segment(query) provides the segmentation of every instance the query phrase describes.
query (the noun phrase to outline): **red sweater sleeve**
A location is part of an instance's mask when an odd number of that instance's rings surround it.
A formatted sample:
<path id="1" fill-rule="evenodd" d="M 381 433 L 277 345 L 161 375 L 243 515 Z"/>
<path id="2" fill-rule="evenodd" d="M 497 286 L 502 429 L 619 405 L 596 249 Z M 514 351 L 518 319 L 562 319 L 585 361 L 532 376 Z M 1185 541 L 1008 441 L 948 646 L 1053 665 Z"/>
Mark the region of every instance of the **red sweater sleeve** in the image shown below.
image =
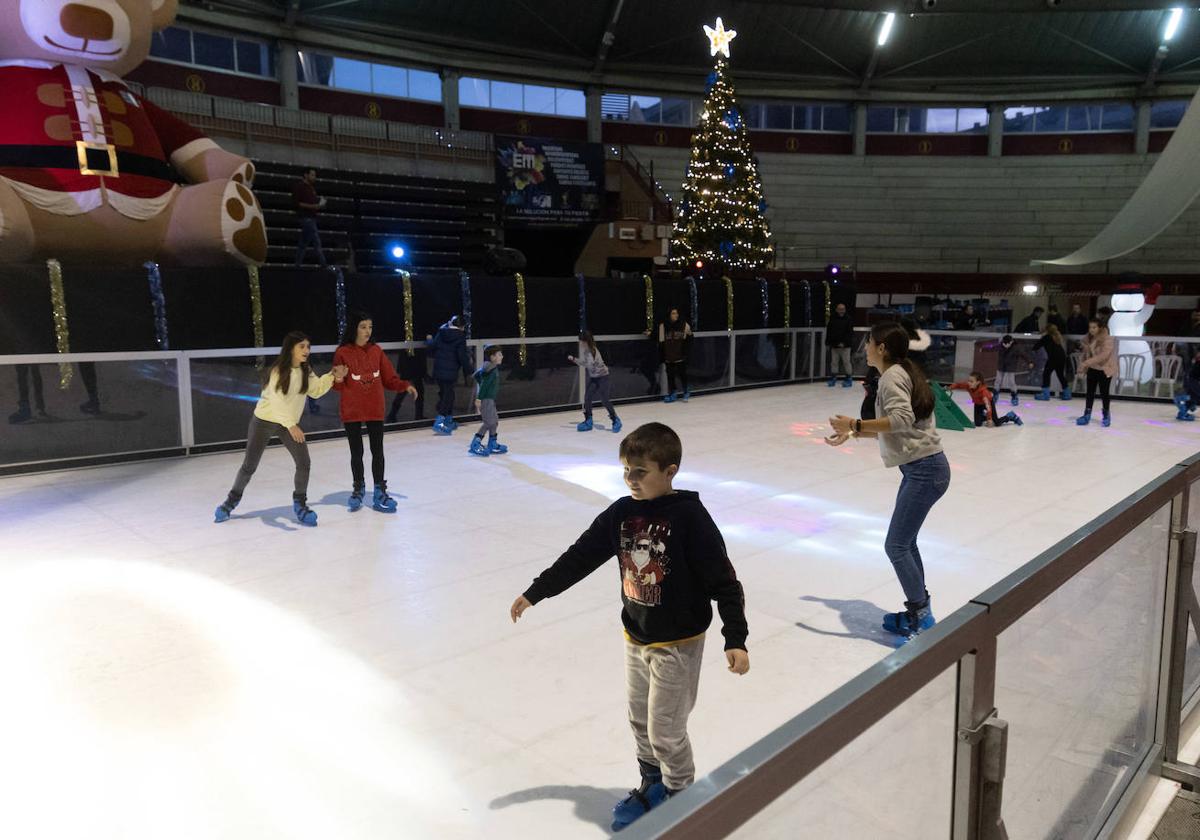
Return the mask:
<path id="1" fill-rule="evenodd" d="M 150 101 L 139 97 L 139 102 L 157 135 L 163 150 L 168 158 L 177 150 L 194 141 L 207 138 L 202 132 Z"/>
<path id="2" fill-rule="evenodd" d="M 335 352 L 333 363 L 334 366 L 343 365 L 348 365 L 344 348 L 341 345 Z M 346 386 L 349 376 L 348 376 L 339 381 L 334 381 L 332 388 L 339 391 L 343 390 Z"/>
<path id="3" fill-rule="evenodd" d="M 380 350 L 381 355 L 380 364 L 381 377 L 384 388 L 390 390 L 398 392 L 407 390 L 412 384 L 408 381 L 400 378 L 396 372 L 386 353 L 384 353 Z"/>

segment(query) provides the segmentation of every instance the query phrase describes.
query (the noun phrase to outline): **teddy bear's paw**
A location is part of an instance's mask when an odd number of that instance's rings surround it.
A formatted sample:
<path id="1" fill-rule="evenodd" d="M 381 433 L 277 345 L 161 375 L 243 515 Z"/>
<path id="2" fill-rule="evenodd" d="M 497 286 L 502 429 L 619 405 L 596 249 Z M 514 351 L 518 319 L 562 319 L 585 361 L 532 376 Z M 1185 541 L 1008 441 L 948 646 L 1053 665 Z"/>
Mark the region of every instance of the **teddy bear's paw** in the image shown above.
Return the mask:
<path id="1" fill-rule="evenodd" d="M 222 235 L 228 251 L 236 258 L 246 264 L 263 264 L 267 255 L 267 239 L 263 213 L 256 198 L 245 184 L 236 180 L 236 174 L 227 185 L 223 196 L 221 212 Z M 253 174 L 253 166 L 248 164 L 250 178 Z"/>
<path id="2" fill-rule="evenodd" d="M 242 184 L 248 187 L 252 186 L 256 171 L 254 164 L 247 160 L 237 171 L 232 174 L 231 180 L 237 183 Z"/>

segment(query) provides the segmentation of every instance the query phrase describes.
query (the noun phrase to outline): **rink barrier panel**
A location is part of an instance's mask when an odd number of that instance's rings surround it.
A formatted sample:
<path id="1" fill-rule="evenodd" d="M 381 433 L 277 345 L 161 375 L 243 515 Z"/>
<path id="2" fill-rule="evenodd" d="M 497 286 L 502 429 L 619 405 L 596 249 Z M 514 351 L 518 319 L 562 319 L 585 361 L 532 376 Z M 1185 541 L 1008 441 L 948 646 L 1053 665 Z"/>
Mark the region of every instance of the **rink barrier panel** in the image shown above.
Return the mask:
<path id="1" fill-rule="evenodd" d="M 15 365 L 56 365 L 62 362 L 112 362 L 169 361 L 174 363 L 178 426 L 177 444 L 169 447 L 125 448 L 58 458 L 11 460 L 5 459 L 3 440 L 0 436 L 0 476 L 113 464 L 143 459 L 195 455 L 234 450 L 244 446 L 245 437 L 233 435 L 226 439 L 198 441 L 193 386 L 193 362 L 198 360 L 262 358 L 266 365 L 279 351 L 279 346 L 166 351 L 104 352 L 56 354 L 52 353 L 0 356 L 0 376 L 6 376 L 3 369 Z M 763 329 L 697 331 L 695 338 L 728 344 L 727 357 L 720 378 L 710 384 L 691 387 L 694 394 L 709 394 L 812 381 L 821 328 Z M 790 346 L 784 370 L 778 379 L 738 383 L 736 340 L 754 336 L 790 337 Z M 515 338 L 474 338 L 467 342 L 477 368 L 482 362 L 482 348 L 487 344 L 498 344 L 507 349 L 505 371 L 517 357 L 516 348 L 521 344 L 532 347 L 555 344 L 576 346 L 577 336 L 562 336 Z M 502 418 L 578 409 L 586 381 L 581 367 L 570 399 L 499 411 Z M 596 336 L 597 343 L 649 341 L 644 333 Z M 378 342 L 385 352 L 425 348 L 422 341 L 408 342 Z M 317 441 L 345 436 L 341 428 L 306 432 L 306 439 Z M 386 425 L 387 430 L 428 428 L 430 420 L 408 420 Z M 660 395 L 613 397 L 614 405 L 649 402 L 661 399 Z M 313 345 L 311 354 L 332 356 L 338 345 Z M 808 348 L 804 365 L 798 370 L 797 345 L 804 340 Z M 47 392 L 57 387 L 48 373 L 44 378 Z M 479 416 L 472 412 L 455 416 L 469 422 Z M 666 385 L 659 364 L 660 391 Z"/>
<path id="2" fill-rule="evenodd" d="M 1171 779 L 1200 790 L 1200 768 L 1177 761 L 1181 727 L 1195 728 L 1200 687 L 1183 685 L 1185 656 L 1197 656 L 1187 648 L 1187 625 L 1199 626 L 1193 573 L 1197 533 L 1187 528 L 1191 484 L 1200 481 L 1200 453 L 1170 469 L 1034 558 L 928 630 L 742 751 L 621 833 L 631 838 L 727 837 L 951 667 L 958 668 L 954 723 L 945 733 L 955 744 L 953 782 L 943 794 L 951 799 L 951 824 L 942 828 L 927 826 L 929 837 L 945 836 L 951 840 L 998 840 L 1009 837 L 1002 821 L 1007 723 L 995 705 L 997 640 L 1002 632 L 1072 581 L 1111 548 L 1168 509 L 1170 532 L 1163 578 L 1151 582 L 1162 593 L 1161 609 L 1155 617 L 1157 661 L 1153 709 L 1153 740 L 1095 812 L 1087 837 L 1108 838 L 1145 803 L 1156 776 Z M 878 799 L 880 819 L 886 822 L 890 803 Z M 893 772 L 868 763 L 868 773 Z"/>

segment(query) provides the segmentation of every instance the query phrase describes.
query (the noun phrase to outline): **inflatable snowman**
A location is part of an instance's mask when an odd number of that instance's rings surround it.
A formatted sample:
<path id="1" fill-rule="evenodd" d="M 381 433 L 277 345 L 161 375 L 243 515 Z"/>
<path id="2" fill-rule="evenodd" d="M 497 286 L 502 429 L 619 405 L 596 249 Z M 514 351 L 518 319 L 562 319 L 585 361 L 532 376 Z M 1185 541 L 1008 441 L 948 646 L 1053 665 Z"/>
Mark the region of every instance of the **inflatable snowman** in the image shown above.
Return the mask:
<path id="1" fill-rule="evenodd" d="M 1153 357 L 1149 344 L 1144 341 L 1129 341 L 1123 336 L 1144 336 L 1144 326 L 1153 313 L 1161 287 L 1158 283 L 1145 290 L 1138 284 L 1122 285 L 1112 294 L 1110 304 L 1113 311 L 1108 323 L 1108 328 L 1111 335 L 1122 338 L 1118 341 L 1117 352 L 1120 359 L 1132 356 L 1140 357 L 1144 360 L 1136 378 L 1139 383 L 1149 383 L 1155 376 Z M 1129 361 L 1121 361 L 1120 376 L 1126 377 L 1125 366 Z"/>

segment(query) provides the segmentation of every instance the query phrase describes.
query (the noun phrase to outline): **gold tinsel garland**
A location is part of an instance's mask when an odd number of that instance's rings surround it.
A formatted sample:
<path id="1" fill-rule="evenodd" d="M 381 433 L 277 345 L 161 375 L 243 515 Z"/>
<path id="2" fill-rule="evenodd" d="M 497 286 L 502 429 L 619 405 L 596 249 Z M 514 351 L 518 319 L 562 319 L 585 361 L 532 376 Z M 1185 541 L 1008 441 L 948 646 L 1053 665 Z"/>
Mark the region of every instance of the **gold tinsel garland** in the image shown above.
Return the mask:
<path id="1" fill-rule="evenodd" d="M 254 334 L 254 347 L 264 347 L 264 342 L 261 288 L 258 267 L 252 265 L 247 267 L 252 319 Z M 258 364 L 261 366 L 261 356 Z"/>
<path id="2" fill-rule="evenodd" d="M 405 341 L 411 343 L 414 339 L 413 306 L 411 274 L 407 271 L 400 271 L 403 289 L 403 314 Z M 415 356 L 415 349 L 410 347 L 407 352 L 411 356 Z"/>
<path id="3" fill-rule="evenodd" d="M 727 330 L 732 332 L 734 324 L 733 282 L 731 278 L 727 276 L 723 278 L 726 288 L 727 316 Z"/>
<path id="4" fill-rule="evenodd" d="M 825 279 L 824 283 L 825 299 L 825 321 L 826 327 L 830 323 L 831 317 L 832 303 L 831 286 L 829 281 Z"/>
<path id="5" fill-rule="evenodd" d="M 61 265 L 57 259 L 48 259 L 47 261 L 57 353 L 66 354 L 70 352 L 69 341 L 69 332 Z M 60 389 L 67 389 L 73 378 L 73 368 L 70 362 L 60 362 Z"/>
<path id="6" fill-rule="evenodd" d="M 654 330 L 654 296 L 652 278 L 648 275 L 644 275 L 643 278 L 645 286 L 645 302 L 646 324 L 646 331 L 652 333 Z"/>
<path id="7" fill-rule="evenodd" d="M 514 278 L 516 283 L 516 293 L 518 313 L 518 332 L 521 339 L 526 338 L 526 294 L 523 275 L 515 272 Z M 519 347 L 518 359 L 521 366 L 526 365 L 527 355 L 527 348 L 523 340 Z"/>
<path id="8" fill-rule="evenodd" d="M 784 328 L 790 330 L 790 317 L 791 313 L 790 306 L 790 283 L 786 277 L 781 279 L 783 287 L 783 306 Z M 785 335 L 785 348 L 789 348 L 791 341 L 791 334 L 789 330 Z"/>

